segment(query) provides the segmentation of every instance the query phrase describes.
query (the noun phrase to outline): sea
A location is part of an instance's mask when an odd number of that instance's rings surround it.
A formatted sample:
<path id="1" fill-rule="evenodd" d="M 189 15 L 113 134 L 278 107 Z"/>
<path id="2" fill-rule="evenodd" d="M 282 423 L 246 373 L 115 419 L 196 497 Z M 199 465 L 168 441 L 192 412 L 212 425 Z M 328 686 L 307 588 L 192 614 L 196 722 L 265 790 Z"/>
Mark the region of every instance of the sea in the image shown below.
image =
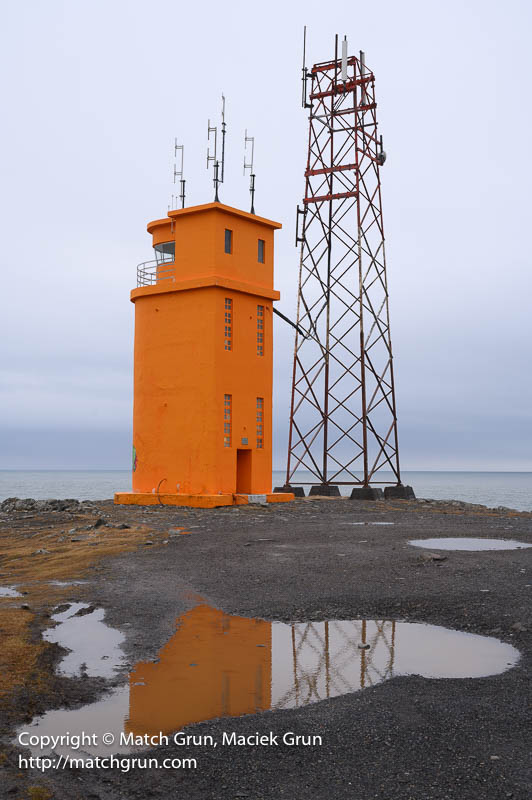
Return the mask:
<path id="1" fill-rule="evenodd" d="M 532 472 L 404 471 L 402 475 L 403 484 L 412 486 L 418 498 L 445 500 L 450 499 L 482 504 L 491 507 L 503 506 L 518 510 L 532 511 Z M 129 491 L 131 487 L 131 472 L 127 470 L 32 470 L 0 470 L 0 501 L 8 497 L 43 499 L 54 498 L 69 498 L 95 500 L 111 499 L 115 491 Z M 295 473 L 293 485 L 309 484 L 313 482 L 311 475 L 302 471 Z M 273 471 L 273 486 L 282 486 L 285 482 L 285 471 Z M 339 488 L 344 495 L 350 494 L 350 487 L 344 486 Z"/>

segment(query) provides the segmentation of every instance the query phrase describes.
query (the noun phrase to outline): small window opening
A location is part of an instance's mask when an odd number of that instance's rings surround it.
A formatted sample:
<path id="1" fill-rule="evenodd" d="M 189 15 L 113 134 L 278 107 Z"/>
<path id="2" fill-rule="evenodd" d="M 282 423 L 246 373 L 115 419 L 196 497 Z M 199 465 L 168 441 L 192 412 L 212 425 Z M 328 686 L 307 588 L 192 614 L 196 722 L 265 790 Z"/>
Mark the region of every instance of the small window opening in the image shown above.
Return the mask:
<path id="1" fill-rule="evenodd" d="M 264 398 L 258 397 L 256 399 L 256 445 L 257 449 L 263 449 L 264 445 Z"/>
<path id="2" fill-rule="evenodd" d="M 225 298 L 224 305 L 224 349 L 228 351 L 232 351 L 232 299 L 229 298 Z"/>
<path id="3" fill-rule="evenodd" d="M 261 263 L 265 263 L 265 240 L 259 239 L 258 242 L 258 262 Z"/>
<path id="4" fill-rule="evenodd" d="M 224 394 L 224 447 L 231 447 L 232 431 L 231 432 L 232 422 L 232 395 L 228 394 Z"/>
<path id="5" fill-rule="evenodd" d="M 231 254 L 232 252 L 232 230 L 226 229 L 225 230 L 225 253 L 227 254 Z"/>
<path id="6" fill-rule="evenodd" d="M 260 305 L 257 305 L 257 329 L 256 334 L 257 356 L 264 356 L 264 306 Z"/>

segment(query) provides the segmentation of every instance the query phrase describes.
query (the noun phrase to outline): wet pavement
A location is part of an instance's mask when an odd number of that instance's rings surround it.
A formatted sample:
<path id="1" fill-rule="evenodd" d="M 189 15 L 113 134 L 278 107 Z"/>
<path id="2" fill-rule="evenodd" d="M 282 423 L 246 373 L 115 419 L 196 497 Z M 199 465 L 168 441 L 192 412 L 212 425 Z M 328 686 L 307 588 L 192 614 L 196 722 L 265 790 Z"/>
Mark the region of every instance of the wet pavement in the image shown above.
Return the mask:
<path id="1" fill-rule="evenodd" d="M 148 749 L 151 756 L 196 756 L 196 770 L 66 770 L 32 778 L 52 790 L 54 798 L 214 798 L 391 798 L 399 800 L 502 798 L 528 799 L 531 790 L 529 697 L 531 641 L 531 550 L 448 551 L 442 561 L 409 544 L 410 540 L 431 537 L 506 539 L 532 543 L 532 516 L 441 504 L 428 507 L 421 502 L 355 503 L 348 500 L 306 500 L 279 507 L 243 507 L 210 511 L 160 508 L 144 510 L 101 504 L 97 513 L 116 524 L 143 521 L 152 545 L 99 563 L 84 574 L 89 583 L 65 588 L 67 602 L 84 604 L 105 611 L 104 623 L 123 634 L 123 658 L 113 679 L 61 677 L 67 699 L 71 687 L 80 687 L 78 714 L 87 713 L 84 726 L 119 725 L 139 731 L 185 724 L 185 731 L 223 743 L 224 733 L 247 737 L 246 744 L 220 747 L 166 744 Z M 321 744 L 295 746 L 282 740 L 285 733 L 321 737 Z M 279 745 L 258 747 L 250 743 L 256 734 L 279 736 Z M 55 715 L 75 713 L 55 694 Z M 21 749 L 7 751 L 9 766 Z M 65 717 L 52 723 L 54 730 L 67 723 Z"/>

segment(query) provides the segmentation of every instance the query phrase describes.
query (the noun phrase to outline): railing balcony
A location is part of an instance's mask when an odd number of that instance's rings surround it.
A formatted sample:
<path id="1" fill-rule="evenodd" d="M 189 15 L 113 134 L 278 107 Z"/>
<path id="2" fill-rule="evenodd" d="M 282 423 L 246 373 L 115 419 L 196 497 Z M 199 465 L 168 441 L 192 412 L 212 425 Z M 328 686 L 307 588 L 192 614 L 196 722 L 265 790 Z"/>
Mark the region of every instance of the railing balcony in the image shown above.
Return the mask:
<path id="1" fill-rule="evenodd" d="M 162 280 L 173 280 L 174 274 L 174 258 L 172 254 L 167 256 L 166 255 L 155 260 L 148 261 L 141 263 L 137 266 L 137 287 L 153 285 Z"/>

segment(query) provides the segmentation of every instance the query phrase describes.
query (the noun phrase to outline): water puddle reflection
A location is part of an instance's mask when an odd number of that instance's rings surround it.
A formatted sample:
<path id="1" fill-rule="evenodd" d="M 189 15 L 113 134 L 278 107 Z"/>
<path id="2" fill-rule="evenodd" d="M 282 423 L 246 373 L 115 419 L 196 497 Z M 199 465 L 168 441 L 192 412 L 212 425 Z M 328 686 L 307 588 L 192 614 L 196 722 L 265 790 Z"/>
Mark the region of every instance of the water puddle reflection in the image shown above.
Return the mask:
<path id="1" fill-rule="evenodd" d="M 11 587 L 0 587 L 0 597 L 18 597 L 22 596 L 20 592 L 18 592 L 15 588 Z"/>
<path id="2" fill-rule="evenodd" d="M 429 549 L 471 551 L 508 550 L 531 548 L 532 544 L 513 540 L 459 537 L 439 538 L 434 538 L 410 540 L 408 543 L 414 546 Z"/>
<path id="3" fill-rule="evenodd" d="M 72 603 L 65 611 L 52 615 L 52 620 L 60 624 L 43 632 L 43 638 L 50 642 L 56 643 L 69 650 L 60 663 L 58 669 L 59 673 L 68 676 L 77 676 L 84 674 L 93 677 L 112 677 L 124 658 L 120 646 L 125 637 L 121 632 L 103 623 L 104 609 L 95 609 L 86 614 L 89 605 L 82 603 Z"/>
<path id="4" fill-rule="evenodd" d="M 115 744 L 106 748 L 100 744 L 81 748 L 92 755 L 130 752 L 133 748 L 126 735 L 142 736 L 173 732 L 193 723 L 210 719 L 299 707 L 376 685 L 397 676 L 415 674 L 430 678 L 477 678 L 501 673 L 517 663 L 520 655 L 516 649 L 493 638 L 460 632 L 431 625 L 383 620 L 343 620 L 320 622 L 281 623 L 229 615 L 202 603 L 180 616 L 176 633 L 160 651 L 158 662 L 138 662 L 130 674 L 128 685 L 115 690 L 98 702 L 80 709 L 51 711 L 24 728 L 33 734 L 114 732 Z M 57 753 L 82 755 L 66 746 L 54 748 Z M 91 639 L 93 649 L 99 646 L 97 639 Z"/>

